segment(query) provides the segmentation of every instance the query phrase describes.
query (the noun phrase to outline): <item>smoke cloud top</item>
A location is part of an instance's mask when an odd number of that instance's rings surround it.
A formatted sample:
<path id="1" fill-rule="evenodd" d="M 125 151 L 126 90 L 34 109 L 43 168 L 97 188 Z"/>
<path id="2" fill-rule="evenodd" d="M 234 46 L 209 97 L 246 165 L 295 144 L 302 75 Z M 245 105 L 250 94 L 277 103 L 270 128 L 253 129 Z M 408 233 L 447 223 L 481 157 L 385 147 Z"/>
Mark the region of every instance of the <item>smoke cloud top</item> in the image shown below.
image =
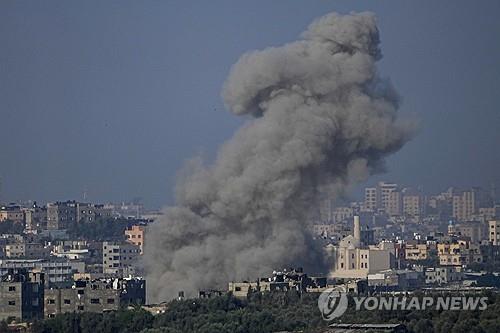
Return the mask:
<path id="1" fill-rule="evenodd" d="M 331 13 L 314 21 L 296 42 L 244 54 L 232 68 L 223 89 L 222 95 L 226 106 L 233 114 L 253 116 L 220 150 L 214 163 L 208 167 L 199 161 L 192 161 L 179 178 L 176 207 L 165 208 L 163 217 L 151 226 L 144 260 L 152 301 L 173 298 L 181 290 L 192 296 L 199 288 L 227 288 L 227 282 L 240 279 L 252 279 L 276 269 L 291 265 L 325 269 L 324 253 L 312 243 L 307 224 L 320 196 L 336 197 L 344 192 L 348 186 L 365 179 L 383 166 L 384 157 L 400 149 L 414 134 L 414 125 L 397 119 L 398 96 L 390 83 L 377 75 L 376 61 L 380 59 L 379 36 L 374 15 L 370 13 L 343 15 Z"/>

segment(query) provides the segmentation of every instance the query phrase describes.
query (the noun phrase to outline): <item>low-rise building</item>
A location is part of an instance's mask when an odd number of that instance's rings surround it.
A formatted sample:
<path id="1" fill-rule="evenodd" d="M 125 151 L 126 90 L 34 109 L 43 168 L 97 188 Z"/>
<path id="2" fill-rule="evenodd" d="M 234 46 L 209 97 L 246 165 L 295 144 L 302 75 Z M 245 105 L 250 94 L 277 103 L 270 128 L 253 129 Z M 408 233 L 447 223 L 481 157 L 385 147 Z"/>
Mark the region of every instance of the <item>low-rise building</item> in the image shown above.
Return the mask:
<path id="1" fill-rule="evenodd" d="M 302 292 L 309 292 L 322 291 L 326 286 L 327 281 L 326 277 L 309 277 L 301 268 L 274 272 L 271 277 L 260 278 L 255 281 L 230 282 L 228 286 L 228 291 L 232 293 L 235 297 L 242 298 L 246 298 L 249 293 L 254 292 L 262 292 L 283 291 L 296 290 Z"/>
<path id="2" fill-rule="evenodd" d="M 441 285 L 459 281 L 463 280 L 463 272 L 460 267 L 434 267 L 425 269 L 425 284 L 436 284 Z"/>
<path id="3" fill-rule="evenodd" d="M 89 312 L 100 313 L 107 311 L 117 310 L 121 307 L 125 307 L 132 304 L 140 305 L 144 305 L 146 301 L 146 284 L 145 279 L 135 278 L 124 279 L 120 278 L 115 279 L 79 280 L 71 284 L 66 284 L 54 285 L 50 288 L 46 289 L 44 302 L 45 306 L 44 317 L 51 318 L 60 313 Z"/>
<path id="4" fill-rule="evenodd" d="M 13 205 L 11 206 L 4 206 L 0 207 L 0 222 L 6 221 L 7 220 L 11 221 L 15 223 L 24 223 L 24 214 L 21 206 Z"/>
<path id="5" fill-rule="evenodd" d="M 427 244 L 406 244 L 405 249 L 405 259 L 408 260 L 416 261 L 421 260 L 425 260 L 429 258 L 429 249 Z"/>
<path id="6" fill-rule="evenodd" d="M 438 251 L 439 261 L 441 266 L 460 266 L 469 265 L 475 263 L 483 263 L 483 257 L 481 253 L 479 244 L 474 244 L 469 241 L 463 240 L 459 240 L 453 243 L 445 243 L 437 245 Z"/>
<path id="7" fill-rule="evenodd" d="M 23 259 L 17 259 L 15 260 L 0 260 L 0 275 L 8 274 L 9 271 L 13 270 L 15 271 L 23 269 L 29 272 L 40 272 L 45 273 L 45 280 L 52 283 L 68 281 L 72 281 L 74 273 L 85 273 L 85 263 L 80 261 L 61 260 L 55 261 L 50 261 L 43 259 L 35 259 L 31 260 Z"/>
<path id="8" fill-rule="evenodd" d="M 391 269 L 367 275 L 368 287 L 373 290 L 388 291 L 401 291 L 414 290 L 421 287 L 424 283 L 425 279 L 423 273 L 421 272 L 410 270 L 400 270 Z"/>

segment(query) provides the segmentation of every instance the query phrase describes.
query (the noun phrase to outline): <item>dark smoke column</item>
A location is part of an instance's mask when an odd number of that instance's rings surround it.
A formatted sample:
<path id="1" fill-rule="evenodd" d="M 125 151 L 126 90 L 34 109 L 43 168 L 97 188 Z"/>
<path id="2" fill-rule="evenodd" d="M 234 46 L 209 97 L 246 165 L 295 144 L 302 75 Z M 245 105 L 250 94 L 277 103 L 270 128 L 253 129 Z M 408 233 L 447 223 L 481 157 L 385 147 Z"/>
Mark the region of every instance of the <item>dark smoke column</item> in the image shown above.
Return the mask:
<path id="1" fill-rule="evenodd" d="M 350 185 L 364 179 L 381 168 L 385 156 L 398 150 L 412 135 L 414 126 L 397 120 L 397 95 L 390 84 L 377 76 L 375 63 L 381 56 L 375 18 L 370 12 L 343 16 L 332 13 L 313 22 L 298 41 L 283 46 L 245 53 L 233 67 L 222 92 L 227 109 L 238 115 L 250 114 L 255 116 L 222 147 L 214 164 L 208 167 L 193 162 L 184 173 L 177 189 L 177 206 L 166 208 L 164 217 L 151 228 L 145 259 L 151 301 L 173 298 L 180 289 L 192 295 L 200 288 L 227 288 L 227 282 L 234 279 L 253 279 L 264 273 L 289 265 L 299 265 L 325 269 L 322 251 L 314 246 L 307 231 L 306 224 L 310 211 L 316 208 L 319 193 L 335 196 L 341 193 Z"/>

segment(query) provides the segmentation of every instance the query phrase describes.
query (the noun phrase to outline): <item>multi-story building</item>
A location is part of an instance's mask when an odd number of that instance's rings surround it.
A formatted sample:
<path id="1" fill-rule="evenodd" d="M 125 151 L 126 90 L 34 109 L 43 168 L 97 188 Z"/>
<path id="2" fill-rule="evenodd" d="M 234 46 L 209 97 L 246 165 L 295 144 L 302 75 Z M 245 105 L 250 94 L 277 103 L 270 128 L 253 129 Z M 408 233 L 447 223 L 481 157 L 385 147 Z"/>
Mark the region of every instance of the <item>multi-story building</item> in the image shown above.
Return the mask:
<path id="1" fill-rule="evenodd" d="M 102 204 L 95 204 L 94 207 L 95 219 L 99 220 L 102 219 L 108 219 L 112 217 L 113 216 L 113 212 L 112 208 Z"/>
<path id="2" fill-rule="evenodd" d="M 493 221 L 489 221 L 489 229 L 488 233 L 489 237 L 488 237 L 490 242 L 494 245 L 500 245 L 500 220 L 491 220 Z"/>
<path id="3" fill-rule="evenodd" d="M 125 235 L 127 239 L 127 241 L 139 247 L 140 249 L 140 254 L 143 254 L 143 252 L 145 241 L 145 236 L 146 226 L 144 225 L 133 225 L 131 226 L 125 230 Z"/>
<path id="4" fill-rule="evenodd" d="M 111 274 L 122 275 L 128 271 L 133 270 L 135 264 L 140 253 L 140 247 L 131 243 L 127 242 L 103 242 L 103 272 L 107 274 Z"/>
<path id="5" fill-rule="evenodd" d="M 35 203 L 32 207 L 24 209 L 24 216 L 25 220 L 26 230 L 30 231 L 39 230 L 43 230 L 47 229 L 47 207 L 38 207 Z"/>
<path id="6" fill-rule="evenodd" d="M 260 278 L 255 281 L 235 282 L 229 282 L 228 291 L 232 293 L 235 297 L 242 298 L 246 298 L 249 292 L 268 292 L 281 291 L 285 292 L 291 290 L 314 292 L 319 292 L 324 290 L 327 285 L 327 277 L 310 277 L 300 268 L 281 271 L 274 271 L 271 277 Z M 213 294 L 215 291 L 209 291 L 209 294 Z"/>
<path id="7" fill-rule="evenodd" d="M 406 244 L 405 249 L 405 259 L 408 260 L 418 261 L 419 260 L 424 260 L 428 259 L 430 255 L 429 254 L 430 250 L 427 244 Z"/>
<path id="8" fill-rule="evenodd" d="M 403 195 L 401 191 L 397 190 L 393 190 L 393 191 L 388 192 L 387 196 L 386 207 L 386 213 L 392 216 L 398 216 L 402 215 L 403 209 Z"/>
<path id="9" fill-rule="evenodd" d="M 11 206 L 6 206 L 0 207 L 0 222 L 6 221 L 7 220 L 11 221 L 15 223 L 23 223 L 24 221 L 24 214 L 22 208 L 19 206 L 13 205 Z"/>
<path id="10" fill-rule="evenodd" d="M 354 213 L 354 209 L 351 207 L 336 207 L 333 211 L 333 223 L 340 223 L 346 220 L 346 219 L 350 219 L 353 217 Z"/>
<path id="11" fill-rule="evenodd" d="M 12 270 L 16 271 L 19 270 L 24 269 L 29 272 L 40 272 L 45 273 L 45 278 L 48 282 L 52 283 L 68 281 L 72 281 L 74 273 L 85 273 L 85 263 L 81 261 L 69 260 L 64 260 L 50 261 L 42 259 L 24 260 L 26 259 L 17 259 L 15 260 L 0 260 L 0 275 L 8 274 Z"/>
<path id="12" fill-rule="evenodd" d="M 76 206 L 76 221 L 79 223 L 86 223 L 95 221 L 95 212 L 94 205 L 90 203 L 78 203 L 77 201 Z"/>
<path id="13" fill-rule="evenodd" d="M 375 246 L 371 245 L 367 246 L 361 242 L 361 229 L 358 215 L 354 217 L 354 235 L 350 235 L 342 239 L 338 246 L 329 246 L 328 250 L 331 251 L 336 260 L 330 276 L 336 278 L 366 278 L 368 274 L 390 269 L 394 262 L 394 244 L 391 242 L 382 242 Z"/>
<path id="14" fill-rule="evenodd" d="M 458 224 L 449 222 L 451 223 L 448 226 L 448 235 L 453 236 L 462 237 L 466 237 L 470 239 L 474 243 L 480 243 L 483 239 L 487 239 L 487 228 L 485 224 L 477 221 L 470 221 L 468 222 L 458 223 Z"/>
<path id="15" fill-rule="evenodd" d="M 52 203 L 47 204 L 47 228 L 53 230 L 62 229 L 66 229 L 75 223 L 77 219 L 77 203 L 74 201 L 68 201 L 64 202 L 60 202 Z"/>
<path id="16" fill-rule="evenodd" d="M 379 208 L 382 208 L 386 210 L 386 212 L 389 206 L 391 192 L 397 191 L 399 187 L 398 184 L 394 183 L 380 182 L 377 185 L 377 197 L 378 197 L 377 201 L 379 205 L 378 209 Z"/>
<path id="17" fill-rule="evenodd" d="M 6 274 L 2 275 L 0 282 L 0 320 L 7 320 L 16 319 L 20 321 L 30 321 L 36 319 L 43 319 L 43 313 L 44 286 L 45 282 L 43 273 L 28 272 L 24 270 L 15 271 L 10 269 Z"/>
<path id="18" fill-rule="evenodd" d="M 446 243 L 438 244 L 437 247 L 440 265 L 443 266 L 464 266 L 469 265 L 475 263 L 483 263 L 483 256 L 481 253 L 479 244 L 474 244 L 469 241 L 463 240 L 458 240 L 457 242 L 451 243 Z"/>
<path id="19" fill-rule="evenodd" d="M 144 305 L 146 301 L 146 284 L 145 280 L 137 278 L 114 278 L 116 279 L 78 280 L 70 285 L 54 285 L 45 291 L 45 307 L 44 314 L 46 318 L 51 318 L 60 313 L 71 313 L 86 312 L 101 313 L 107 311 L 117 310 L 121 307 L 125 307 L 129 305 Z"/>
<path id="20" fill-rule="evenodd" d="M 365 188 L 365 190 L 364 209 L 370 211 L 376 211 L 378 207 L 377 194 L 377 190 L 374 186 L 369 188 Z"/>
<path id="21" fill-rule="evenodd" d="M 463 280 L 463 272 L 460 267 L 434 267 L 425 269 L 425 284 L 437 284 L 439 285 L 446 284 Z"/>
<path id="22" fill-rule="evenodd" d="M 425 215 L 425 199 L 423 195 L 418 191 L 412 190 L 407 188 L 404 193 L 403 200 L 403 213 L 407 216 L 416 217 Z"/>
<path id="23" fill-rule="evenodd" d="M 485 191 L 479 188 L 475 187 L 465 191 L 459 192 L 454 194 L 452 198 L 453 212 L 453 217 L 459 221 L 466 221 L 471 219 L 473 215 L 477 213 L 480 208 L 487 207 L 491 206 L 491 200 Z"/>

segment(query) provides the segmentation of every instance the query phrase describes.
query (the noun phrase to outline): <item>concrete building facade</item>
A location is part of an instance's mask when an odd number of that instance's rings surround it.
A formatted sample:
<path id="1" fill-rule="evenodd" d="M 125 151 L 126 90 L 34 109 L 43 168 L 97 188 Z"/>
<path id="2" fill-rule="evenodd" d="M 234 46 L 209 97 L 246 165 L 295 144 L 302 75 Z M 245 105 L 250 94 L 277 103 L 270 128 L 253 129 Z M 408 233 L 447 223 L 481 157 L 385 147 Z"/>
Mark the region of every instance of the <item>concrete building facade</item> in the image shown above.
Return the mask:
<path id="1" fill-rule="evenodd" d="M 11 270 L 0 278 L 0 320 L 8 320 L 13 319 L 25 321 L 43 318 L 43 309 L 44 287 L 45 282 L 43 273 L 28 272 L 24 270 L 17 271 Z"/>

